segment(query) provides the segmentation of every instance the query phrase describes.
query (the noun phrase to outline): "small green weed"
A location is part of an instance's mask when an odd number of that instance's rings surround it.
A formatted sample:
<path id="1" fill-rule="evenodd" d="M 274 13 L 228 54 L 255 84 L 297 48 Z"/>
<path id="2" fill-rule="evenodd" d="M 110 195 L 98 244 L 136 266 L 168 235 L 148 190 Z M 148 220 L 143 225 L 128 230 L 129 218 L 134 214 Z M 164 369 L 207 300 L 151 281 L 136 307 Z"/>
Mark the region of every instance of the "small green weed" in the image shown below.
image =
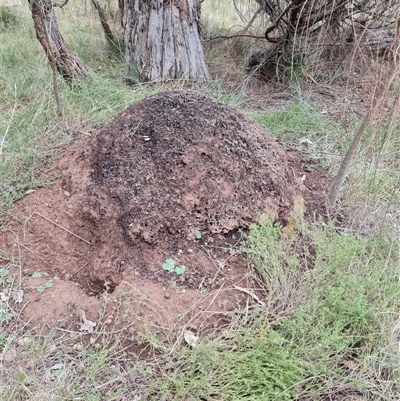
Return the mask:
<path id="1" fill-rule="evenodd" d="M 47 289 L 52 288 L 54 285 L 54 280 L 56 280 L 59 278 L 57 277 L 52 277 L 42 284 L 38 286 L 36 290 L 40 293 L 42 293 Z M 50 276 L 46 273 L 36 272 L 34 272 L 31 277 L 35 279 L 36 279 Z"/>
<path id="2" fill-rule="evenodd" d="M 2 268 L 0 268 L 0 285 L 4 287 L 8 287 L 13 281 L 13 277 L 10 274 L 10 270 L 4 267 Z"/>
<path id="3" fill-rule="evenodd" d="M 47 289 L 53 287 L 54 284 L 53 281 L 49 281 L 45 282 L 42 286 L 41 284 L 37 289 L 37 291 L 41 293 L 45 291 Z"/>
<path id="4" fill-rule="evenodd" d="M 163 263 L 162 268 L 163 270 L 176 273 L 178 275 L 182 275 L 186 271 L 186 267 L 183 265 L 175 265 L 175 260 L 169 258 Z"/>
<path id="5" fill-rule="evenodd" d="M 399 248 L 399 243 L 383 245 L 381 240 L 360 238 L 348 233 L 338 234 L 332 226 L 317 227 L 313 230 L 300 233 L 296 242 L 281 239 L 279 227 L 267 222 L 250 227 L 250 233 L 243 249 L 250 257 L 258 274 L 269 289 L 269 312 L 268 319 L 263 321 L 261 332 L 263 336 L 271 330 L 278 334 L 286 349 L 302 362 L 301 366 L 307 366 L 307 375 L 315 378 L 306 382 L 301 388 L 307 398 L 318 399 L 334 391 L 334 382 L 352 388 L 355 384 L 367 392 L 374 383 L 367 384 L 354 370 L 350 375 L 346 368 L 347 360 L 355 364 L 360 363 L 370 356 L 374 349 L 381 346 L 382 337 L 380 315 L 400 310 L 393 298 L 398 298 L 396 263 L 397 255 L 393 255 L 393 246 Z M 273 317 L 283 313 L 286 318 L 277 320 Z"/>

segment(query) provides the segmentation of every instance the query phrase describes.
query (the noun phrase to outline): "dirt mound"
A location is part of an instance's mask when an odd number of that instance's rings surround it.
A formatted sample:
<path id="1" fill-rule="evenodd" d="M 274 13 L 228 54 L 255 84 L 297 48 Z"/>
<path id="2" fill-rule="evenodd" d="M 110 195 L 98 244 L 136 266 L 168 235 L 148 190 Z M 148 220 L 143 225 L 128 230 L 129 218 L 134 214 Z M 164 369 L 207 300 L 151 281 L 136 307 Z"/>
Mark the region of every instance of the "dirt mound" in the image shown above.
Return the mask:
<path id="1" fill-rule="evenodd" d="M 131 106 L 96 134 L 72 160 L 68 159 L 64 174 L 64 190 L 71 194 L 68 203 L 75 222 L 84 223 L 85 230 L 81 233 L 101 255 L 105 247 L 121 257 L 125 253 L 137 254 L 137 248 L 170 244 L 181 241 L 196 239 L 195 233 L 203 238 L 220 234 L 227 234 L 258 220 L 261 214 L 267 214 L 276 220 L 287 221 L 294 197 L 299 190 L 288 167 L 284 151 L 264 130 L 243 114 L 207 96 L 194 92 L 170 92 L 155 95 Z M 109 253 L 100 257 L 109 260 Z M 117 279 L 111 275 L 110 280 L 115 283 Z M 97 263 L 96 270 L 104 270 Z"/>
<path id="2" fill-rule="evenodd" d="M 89 308 L 89 315 L 95 316 L 90 296 L 120 288 L 113 295 L 127 294 L 126 288 L 133 288 L 155 304 L 164 306 L 165 314 L 177 317 L 211 290 L 219 292 L 206 307 L 207 311 L 235 310 L 248 297 L 234 286 L 247 287 L 247 264 L 234 247 L 240 239 L 240 231 L 265 214 L 284 225 L 290 221 L 294 200 L 305 199 L 310 217 L 318 215 L 323 204 L 323 193 L 326 182 L 319 170 L 313 168 L 310 161 L 284 151 L 262 128 L 240 112 L 200 93 L 181 91 L 158 94 L 134 104 L 86 140 L 75 144 L 72 150 L 68 150 L 57 166 L 61 179 L 51 188 L 38 189 L 16 204 L 12 214 L 18 217 L 8 223 L 2 234 L 2 247 L 10 254 L 19 253 L 19 268 L 48 273 L 45 280 L 55 276 L 53 287 L 47 289 L 43 296 L 52 299 L 52 320 L 58 320 L 59 314 L 69 316 L 68 304 Z M 49 312 L 45 302 L 40 306 L 35 288 L 41 284 L 32 279 L 26 290 L 30 297 L 24 310 L 27 320 Z"/>
<path id="3" fill-rule="evenodd" d="M 296 190 L 293 186 L 293 174 L 289 174 L 284 152 L 268 134 L 243 114 L 209 97 L 193 92 L 172 92 L 151 97 L 130 107 L 99 132 L 86 148 L 80 157 L 86 159 L 84 168 L 89 169 L 90 183 L 82 187 L 81 182 L 82 169 L 77 175 L 75 170 L 67 180 L 70 184 L 67 189 L 77 201 L 76 216 L 93 223 L 94 229 L 99 235 L 98 241 L 126 241 L 131 244 L 142 240 L 154 245 L 166 237 L 193 237 L 194 229 L 206 234 L 226 233 L 255 221 L 261 213 L 267 213 L 276 219 L 285 219 Z"/>

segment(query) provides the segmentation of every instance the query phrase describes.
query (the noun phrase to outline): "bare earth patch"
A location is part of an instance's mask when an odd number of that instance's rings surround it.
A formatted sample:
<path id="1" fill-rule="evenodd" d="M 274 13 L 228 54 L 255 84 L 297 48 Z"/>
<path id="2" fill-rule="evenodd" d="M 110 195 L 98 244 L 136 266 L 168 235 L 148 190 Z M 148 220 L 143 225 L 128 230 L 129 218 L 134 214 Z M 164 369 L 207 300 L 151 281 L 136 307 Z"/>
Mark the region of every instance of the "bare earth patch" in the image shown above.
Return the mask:
<path id="1" fill-rule="evenodd" d="M 42 284 L 32 277 L 25 279 L 24 320 L 40 321 L 45 315 L 50 325 L 63 320 L 63 327 L 78 328 L 68 321 L 72 307 L 85 310 L 88 319 L 96 320 L 100 302 L 97 297 L 106 290 L 115 299 L 131 292 L 141 294 L 142 302 L 137 307 L 138 314 L 161 325 L 174 324 L 180 315 L 189 309 L 192 317 L 198 315 L 199 309 L 210 316 L 242 306 L 249 296 L 232 286 L 248 287 L 246 262 L 238 253 L 235 247 L 240 240 L 240 232 L 264 216 L 286 225 L 290 224 L 296 199 L 305 199 L 308 219 L 324 213 L 324 192 L 327 180 L 310 161 L 286 152 L 258 125 L 243 114 L 203 94 L 187 91 L 178 91 L 158 94 L 134 104 L 97 132 L 67 151 L 56 167 L 61 178 L 52 188 L 38 189 L 15 205 L 12 217 L 2 232 L 2 248 L 10 254 L 16 255 L 21 268 L 48 274 L 54 285 L 39 294 L 36 288 Z M 167 259 L 173 260 L 175 268 L 185 266 L 185 270 L 168 271 L 161 268 Z M 214 324 L 204 315 L 194 326 Z M 144 298 L 147 305 L 159 305 L 159 307 L 142 308 Z M 196 309 L 190 307 L 197 302 Z"/>

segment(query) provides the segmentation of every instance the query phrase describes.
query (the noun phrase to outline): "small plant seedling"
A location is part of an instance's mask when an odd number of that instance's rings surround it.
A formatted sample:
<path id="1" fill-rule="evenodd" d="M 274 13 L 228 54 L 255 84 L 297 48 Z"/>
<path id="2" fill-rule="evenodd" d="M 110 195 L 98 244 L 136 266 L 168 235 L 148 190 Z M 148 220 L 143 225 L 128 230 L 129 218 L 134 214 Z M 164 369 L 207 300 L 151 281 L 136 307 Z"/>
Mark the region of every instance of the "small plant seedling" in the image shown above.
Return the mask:
<path id="1" fill-rule="evenodd" d="M 48 287 L 49 288 L 53 287 L 54 283 L 52 281 L 48 281 L 46 282 L 42 285 L 40 285 L 37 289 L 37 291 L 41 293 L 45 291 Z"/>
<path id="2" fill-rule="evenodd" d="M 181 275 L 185 273 L 186 267 L 183 265 L 181 265 L 175 266 L 175 261 L 172 259 L 169 258 L 163 263 L 162 268 L 163 270 L 176 273 L 177 275 Z"/>
<path id="3" fill-rule="evenodd" d="M 166 259 L 162 266 L 163 270 L 170 271 L 170 272 L 174 270 L 175 266 L 175 261 L 172 259 Z"/>
<path id="4" fill-rule="evenodd" d="M 187 268 L 183 265 L 179 265 L 181 266 L 176 266 L 175 268 L 175 272 L 177 275 L 181 275 L 184 274 L 184 273 L 186 269 Z"/>
<path id="5" fill-rule="evenodd" d="M 202 235 L 200 231 L 199 230 L 195 230 L 194 232 L 195 238 L 199 240 L 200 239 L 202 238 Z"/>
<path id="6" fill-rule="evenodd" d="M 12 283 L 13 279 L 14 278 L 9 275 L 9 269 L 5 268 L 0 268 L 0 285 L 6 286 L 7 285 Z"/>
<path id="7" fill-rule="evenodd" d="M 38 278 L 42 277 L 42 273 L 38 272 L 34 272 L 32 275 L 32 278 Z"/>

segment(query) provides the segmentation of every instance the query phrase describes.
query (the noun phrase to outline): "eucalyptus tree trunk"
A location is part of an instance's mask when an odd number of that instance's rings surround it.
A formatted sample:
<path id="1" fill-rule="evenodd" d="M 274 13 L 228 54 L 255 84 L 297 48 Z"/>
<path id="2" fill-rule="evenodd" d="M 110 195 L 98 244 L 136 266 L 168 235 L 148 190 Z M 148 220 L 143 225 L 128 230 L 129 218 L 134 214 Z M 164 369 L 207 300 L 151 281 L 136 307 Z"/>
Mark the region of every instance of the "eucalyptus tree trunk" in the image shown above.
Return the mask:
<path id="1" fill-rule="evenodd" d="M 138 75 L 142 81 L 151 81 L 161 79 L 187 79 L 204 80 L 209 77 L 199 32 L 200 0 L 120 0 L 119 4 L 122 14 L 122 22 L 124 31 L 126 72 L 127 76 Z"/>
<path id="2" fill-rule="evenodd" d="M 52 0 L 30 0 L 31 12 L 37 37 L 43 48 L 51 64 L 55 66 L 58 71 L 70 85 L 72 80 L 80 76 L 86 76 L 88 71 L 84 64 L 69 48 L 60 32 L 54 10 Z"/>

